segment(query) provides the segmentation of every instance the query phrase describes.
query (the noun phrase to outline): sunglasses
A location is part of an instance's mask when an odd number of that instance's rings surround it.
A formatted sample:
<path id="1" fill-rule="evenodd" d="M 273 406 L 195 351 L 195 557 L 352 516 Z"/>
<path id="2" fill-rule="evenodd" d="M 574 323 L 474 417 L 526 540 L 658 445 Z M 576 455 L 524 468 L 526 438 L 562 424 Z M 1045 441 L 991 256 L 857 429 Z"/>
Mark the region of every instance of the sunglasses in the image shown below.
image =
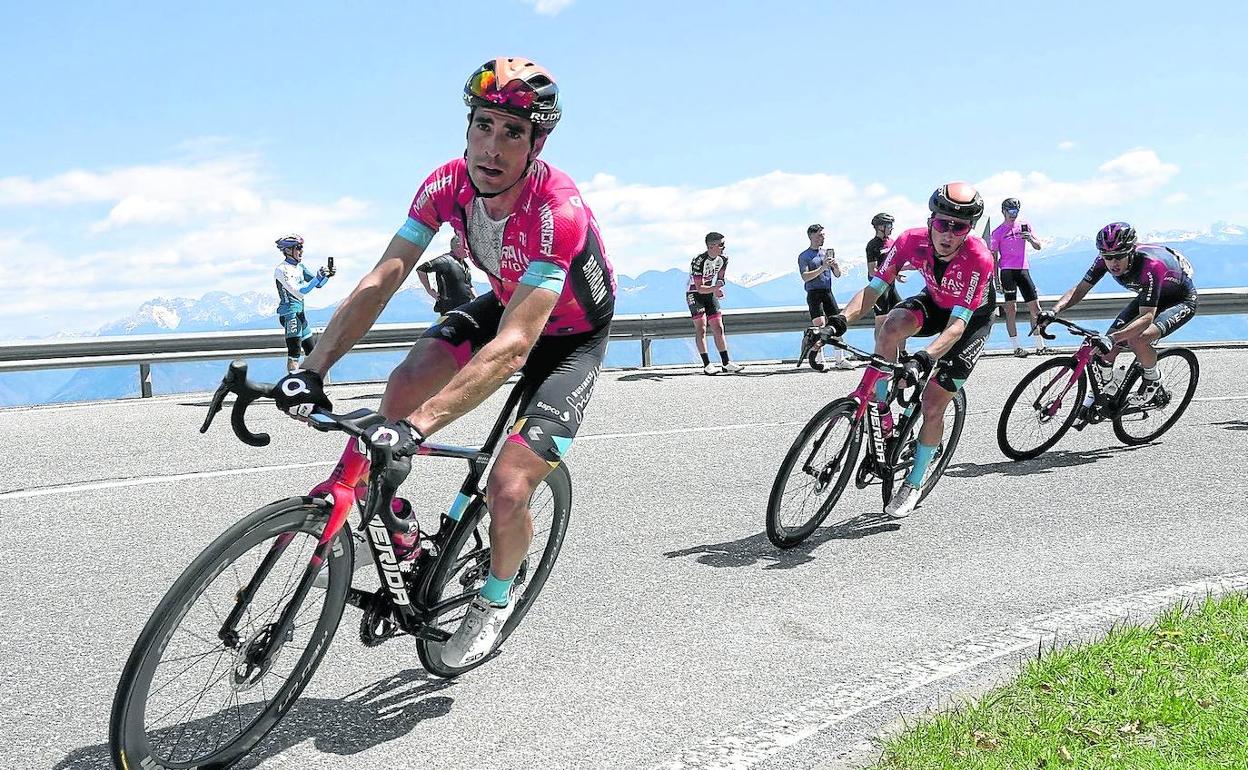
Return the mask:
<path id="1" fill-rule="evenodd" d="M 968 222 L 933 217 L 931 220 L 931 227 L 938 232 L 951 234 L 957 236 L 966 235 L 971 231 L 972 225 Z"/>
<path id="2" fill-rule="evenodd" d="M 1019 214 L 1020 210 L 1018 209 L 1005 209 L 1004 212 L 1007 216 L 1015 217 Z"/>
<path id="3" fill-rule="evenodd" d="M 537 97 L 536 92 L 524 81 L 517 79 L 510 80 L 502 89 L 497 88 L 497 78 L 494 72 L 490 70 L 482 70 L 472 77 L 468 84 L 468 89 L 472 95 L 496 104 L 524 109 L 531 108 Z"/>
<path id="4" fill-rule="evenodd" d="M 708 248 L 724 248 L 726 244 L 725 242 L 720 242 L 718 243 L 708 244 Z"/>
<path id="5" fill-rule="evenodd" d="M 1101 253 L 1100 255 L 1104 261 L 1120 261 L 1129 258 L 1133 252 L 1131 251 L 1125 251 L 1127 252 L 1111 253 Z"/>

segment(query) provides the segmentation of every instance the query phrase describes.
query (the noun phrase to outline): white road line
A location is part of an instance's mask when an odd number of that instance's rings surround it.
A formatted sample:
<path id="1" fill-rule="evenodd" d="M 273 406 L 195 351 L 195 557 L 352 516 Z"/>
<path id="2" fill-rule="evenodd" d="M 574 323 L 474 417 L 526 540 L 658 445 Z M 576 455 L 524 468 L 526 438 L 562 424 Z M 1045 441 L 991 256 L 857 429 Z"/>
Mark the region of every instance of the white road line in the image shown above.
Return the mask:
<path id="1" fill-rule="evenodd" d="M 120 488 L 231 476 L 235 476 L 303 468 L 333 466 L 338 461 L 321 461 L 315 462 L 166 475 L 148 476 L 22 489 L 0 492 L 0 501 Z M 681 428 L 668 430 L 618 433 L 590 434 L 576 438 L 577 444 L 586 441 L 676 434 L 767 427 L 802 425 L 798 422 L 758 423 Z"/>
<path id="2" fill-rule="evenodd" d="M 16 490 L 0 493 L 0 501 L 56 495 L 166 483 L 189 480 L 198 480 L 313 467 L 332 466 L 338 461 L 321 461 L 316 462 L 232 469 L 157 476 L 151 476 L 71 484 Z"/>
<path id="3" fill-rule="evenodd" d="M 928 658 L 900 664 L 886 671 L 825 689 L 823 694 L 774 713 L 752 719 L 684 751 L 679 758 L 657 766 L 663 770 L 683 770 L 695 768 L 739 769 L 748 767 L 861 712 L 883 704 L 915 690 L 1042 643 L 1055 643 L 1079 638 L 1081 634 L 1125 619 L 1135 622 L 1155 616 L 1159 611 L 1181 600 L 1194 600 L 1248 588 L 1248 570 L 1163 586 L 1040 615 L 991 632 L 947 646 Z"/>
<path id="4" fill-rule="evenodd" d="M 1206 397 L 1194 397 L 1192 401 L 1212 402 L 1223 401 L 1248 400 L 1248 395 L 1240 395 L 1236 396 Z"/>

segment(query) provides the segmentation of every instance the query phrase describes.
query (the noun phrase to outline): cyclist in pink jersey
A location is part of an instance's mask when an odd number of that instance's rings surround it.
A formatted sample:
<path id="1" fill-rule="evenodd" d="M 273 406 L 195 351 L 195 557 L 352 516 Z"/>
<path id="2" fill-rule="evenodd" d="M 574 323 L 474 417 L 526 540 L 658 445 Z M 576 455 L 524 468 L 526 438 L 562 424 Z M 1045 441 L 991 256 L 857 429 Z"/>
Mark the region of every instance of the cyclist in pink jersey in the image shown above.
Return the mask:
<path id="1" fill-rule="evenodd" d="M 1016 325 L 1016 310 L 1015 303 L 1017 296 L 1021 291 L 1023 301 L 1027 303 L 1033 327 L 1041 310 L 1035 285 L 1029 273 L 1026 250 L 1029 244 L 1035 250 L 1042 248 L 1031 229 L 1030 223 L 1019 219 L 1021 204 L 1017 198 L 1007 198 L 1002 203 L 1003 223 L 993 230 L 990 237 L 990 248 L 998 263 L 998 272 L 1004 293 L 1004 308 L 1008 333 L 1016 356 L 1024 357 L 1029 354 L 1019 343 Z M 1043 354 L 1045 346 L 1043 338 L 1037 331 L 1035 338 L 1035 351 Z"/>
<path id="2" fill-rule="evenodd" d="M 394 458 L 410 457 L 427 437 L 478 406 L 519 370 L 527 383 L 514 427 L 495 459 L 486 487 L 491 552 L 488 578 L 441 655 L 449 667 L 467 666 L 489 654 L 513 608 L 511 587 L 532 540 L 531 494 L 568 450 L 582 420 L 606 350 L 617 285 L 595 221 L 570 177 L 537 158 L 561 115 L 559 89 L 549 71 L 525 58 L 496 58 L 476 69 L 465 85 L 463 99 L 469 108 L 466 153 L 436 169 L 420 187 L 406 218 L 377 265 L 340 306 L 304 367 L 278 382 L 277 407 L 296 417 L 306 417 L 316 405 L 330 409 L 321 378 L 366 332 L 420 260 L 438 228 L 446 223 L 468 248 L 469 257 L 487 276 L 493 290 L 449 311 L 417 343 L 390 376 L 379 410 L 389 420 L 369 435 Z M 352 441 L 330 479 L 352 486 L 367 478 L 368 458 Z"/>
<path id="3" fill-rule="evenodd" d="M 945 408 L 973 370 L 991 329 L 996 300 L 993 284 L 993 257 L 982 240 L 970 233 L 983 211 L 982 196 L 965 182 L 951 182 L 936 189 L 930 197 L 928 226 L 905 231 L 893 243 L 868 285 L 852 298 L 841 315 L 833 316 L 827 323 L 833 334 L 843 334 L 850 323 L 866 313 L 895 280 L 902 268 L 916 269 L 927 283 L 922 292 L 901 302 L 888 314 L 876 338 L 875 355 L 897 362 L 900 348 L 909 336 L 936 337 L 929 345 L 909 356 L 905 362 L 906 378 L 915 383 L 930 374 L 938 359 L 946 362 L 932 379 L 941 387 L 926 387 L 922 395 L 923 424 L 920 428 L 914 466 L 885 508 L 885 513 L 894 518 L 906 517 L 918 503 L 922 479 L 942 439 Z M 888 388 L 888 374 L 883 372 L 876 389 L 881 401 Z"/>

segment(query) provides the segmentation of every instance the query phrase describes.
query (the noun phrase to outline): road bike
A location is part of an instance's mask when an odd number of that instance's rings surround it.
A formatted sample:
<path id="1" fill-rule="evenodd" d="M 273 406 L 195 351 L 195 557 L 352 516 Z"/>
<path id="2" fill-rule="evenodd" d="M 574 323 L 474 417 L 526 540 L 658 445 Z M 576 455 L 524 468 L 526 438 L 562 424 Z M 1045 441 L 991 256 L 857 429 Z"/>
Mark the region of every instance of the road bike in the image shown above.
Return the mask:
<path id="1" fill-rule="evenodd" d="M 908 398 L 902 373 L 905 363 L 895 363 L 815 331 L 826 342 L 869 360 L 859 385 L 849 396 L 832 401 L 820 409 L 798 434 L 780 466 L 769 496 L 766 523 L 768 538 L 779 548 L 792 548 L 810 536 L 834 509 L 852 478 L 859 490 L 878 483 L 884 504 L 890 500 L 894 486 L 911 471 L 921 419 L 920 395 L 933 374 L 918 384 Z M 920 503 L 933 490 L 954 454 L 966 417 L 966 395 L 960 388 L 946 409 L 944 436 L 922 481 Z M 883 414 L 875 406 L 875 386 L 886 373 L 892 373 Z"/>
<path id="2" fill-rule="evenodd" d="M 1138 360 L 1131 363 L 1120 383 L 1101 380 L 1100 366 L 1090 366 L 1096 350 L 1094 342 L 1101 333 L 1057 317 L 1050 323 L 1057 323 L 1085 339 L 1073 356 L 1045 360 L 1022 379 L 1007 398 L 998 422 L 997 439 L 1001 451 L 1012 460 L 1024 460 L 1036 457 L 1055 445 L 1071 427 L 1081 430 L 1088 425 L 1110 420 L 1117 437 L 1127 445 L 1144 444 L 1157 439 L 1175 424 L 1192 401 L 1199 379 L 1199 363 L 1194 351 L 1179 347 L 1159 351 L 1157 364 L 1162 376 L 1162 389 L 1146 402 L 1143 397 L 1143 369 Z M 1082 406 L 1089 389 L 1094 397 L 1092 405 L 1086 408 Z M 1056 336 L 1041 330 L 1043 337 L 1051 340 Z"/>
<path id="3" fill-rule="evenodd" d="M 420 664 L 437 677 L 454 677 L 488 660 L 492 655 L 462 667 L 447 666 L 440 653 L 488 575 L 490 554 L 482 480 L 524 391 L 524 378 L 514 387 L 482 448 L 423 443 L 416 455 L 466 460 L 469 471 L 435 532 L 422 532 L 415 521 L 395 514 L 396 492 L 410 470 L 411 457 L 396 460 L 368 446 L 362 437 L 385 418 L 368 408 L 337 415 L 317 408 L 309 417 L 311 427 L 355 436 L 372 458 L 364 497 L 343 482 L 320 485 L 309 494 L 277 500 L 250 513 L 212 542 L 174 582 L 141 632 L 124 667 L 112 707 L 109 748 L 117 768 L 225 768 L 247 755 L 290 709 L 313 676 L 336 631 L 346 604 L 360 608 L 359 639 L 369 648 L 401 635 L 413 636 Z M 511 589 L 516 607 L 501 631 L 499 644 L 513 632 L 535 602 L 559 554 L 570 515 L 571 485 L 567 465 L 559 464 L 538 487 L 530 501 L 535 537 Z M 272 396 L 274 385 L 249 382 L 245 362 L 234 361 L 214 396 L 200 432 L 206 431 L 229 393 L 235 396 L 230 423 L 239 439 L 253 446 L 267 446 L 270 436 L 247 429 L 246 409 L 259 398 Z M 380 586 L 374 589 L 352 586 L 357 557 L 373 560 Z M 394 534 L 403 534 L 420 546 L 407 558 L 396 551 Z M 349 515 L 359 508 L 359 523 L 352 534 Z"/>

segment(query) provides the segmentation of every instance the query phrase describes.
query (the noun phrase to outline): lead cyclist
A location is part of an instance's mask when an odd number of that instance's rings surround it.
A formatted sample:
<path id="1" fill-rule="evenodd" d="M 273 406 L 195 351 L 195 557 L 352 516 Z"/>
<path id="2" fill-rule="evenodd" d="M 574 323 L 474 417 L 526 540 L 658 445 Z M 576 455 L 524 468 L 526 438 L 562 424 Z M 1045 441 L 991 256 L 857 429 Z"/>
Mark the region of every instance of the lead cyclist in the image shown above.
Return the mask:
<path id="1" fill-rule="evenodd" d="M 534 490 L 566 454 L 580 426 L 606 350 L 615 300 L 616 277 L 604 250 L 596 221 L 570 177 L 538 158 L 561 116 L 559 87 L 546 69 L 528 59 L 500 57 L 482 64 L 466 81 L 462 98 L 469 109 L 465 153 L 435 169 L 419 189 L 400 228 L 377 263 L 339 307 L 304 366 L 278 382 L 277 407 L 296 418 L 306 418 L 315 406 L 331 409 L 322 377 L 361 339 L 420 260 L 439 227 L 446 223 L 468 248 L 470 259 L 487 275 L 492 291 L 450 311 L 424 334 L 389 377 L 379 410 L 388 421 L 371 432 L 371 442 L 387 445 L 393 457 L 411 456 L 425 439 L 478 406 L 521 369 L 527 385 L 515 422 L 495 461 L 486 486 L 491 550 L 489 576 L 441 655 L 447 667 L 465 667 L 489 654 L 514 607 L 511 587 L 532 540 L 533 526 L 528 504 Z M 333 474 L 318 490 L 339 482 L 351 487 L 367 481 L 369 457 L 351 440 Z"/>

